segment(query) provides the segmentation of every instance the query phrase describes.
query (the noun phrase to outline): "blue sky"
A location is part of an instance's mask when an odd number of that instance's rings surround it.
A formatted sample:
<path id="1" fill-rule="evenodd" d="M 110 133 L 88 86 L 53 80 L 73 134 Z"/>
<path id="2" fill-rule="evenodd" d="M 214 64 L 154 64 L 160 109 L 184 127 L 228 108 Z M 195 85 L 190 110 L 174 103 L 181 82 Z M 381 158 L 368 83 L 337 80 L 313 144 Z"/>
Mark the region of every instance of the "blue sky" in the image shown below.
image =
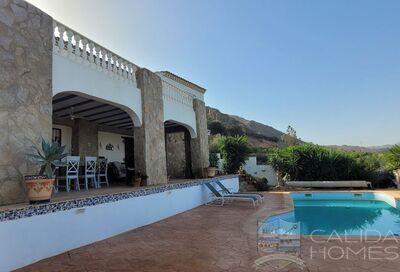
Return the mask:
<path id="1" fill-rule="evenodd" d="M 29 0 L 34 4 L 60 21 L 133 62 L 154 71 L 168 70 L 207 88 L 206 103 L 225 112 L 261 122 L 284 131 L 288 125 L 292 125 L 303 140 L 321 144 L 384 145 L 400 142 L 400 1 L 337 0 L 323 1 L 293 1 L 175 0 L 83 0 Z"/>

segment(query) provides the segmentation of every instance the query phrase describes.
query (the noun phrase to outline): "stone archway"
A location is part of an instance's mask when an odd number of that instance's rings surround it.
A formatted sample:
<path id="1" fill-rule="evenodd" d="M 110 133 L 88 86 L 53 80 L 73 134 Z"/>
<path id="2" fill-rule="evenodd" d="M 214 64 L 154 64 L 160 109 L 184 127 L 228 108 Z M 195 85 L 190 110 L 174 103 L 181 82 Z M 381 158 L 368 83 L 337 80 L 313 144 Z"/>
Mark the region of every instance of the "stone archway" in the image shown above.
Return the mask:
<path id="1" fill-rule="evenodd" d="M 165 129 L 165 142 L 166 154 L 167 172 L 168 176 L 172 179 L 180 179 L 184 178 L 188 179 L 193 177 L 192 167 L 191 141 L 192 135 L 187 127 L 175 122 L 169 121 L 164 123 Z"/>

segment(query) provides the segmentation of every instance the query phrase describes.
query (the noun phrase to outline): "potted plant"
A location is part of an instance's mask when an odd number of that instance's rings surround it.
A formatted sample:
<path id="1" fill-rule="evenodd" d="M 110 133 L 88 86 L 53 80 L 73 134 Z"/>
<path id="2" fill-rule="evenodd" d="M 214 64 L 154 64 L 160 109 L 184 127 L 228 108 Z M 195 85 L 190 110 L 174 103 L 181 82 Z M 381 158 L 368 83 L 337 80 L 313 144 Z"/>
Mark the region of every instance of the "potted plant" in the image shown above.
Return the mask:
<path id="1" fill-rule="evenodd" d="M 136 171 L 134 176 L 133 179 L 132 183 L 133 187 L 140 187 L 140 186 L 142 179 L 141 177 L 142 175 L 140 171 Z"/>
<path id="2" fill-rule="evenodd" d="M 28 198 L 30 203 L 33 203 L 37 201 L 50 201 L 54 182 L 54 172 L 56 167 L 62 166 L 66 165 L 60 161 L 69 154 L 65 153 L 65 146 L 60 146 L 55 142 L 51 144 L 47 142 L 42 138 L 41 149 L 35 146 L 32 148 L 36 151 L 31 154 L 27 154 L 28 159 L 35 164 L 41 167 L 38 175 L 33 175 L 25 176 L 25 183 L 28 190 Z"/>
<path id="3" fill-rule="evenodd" d="M 147 182 L 148 176 L 146 174 L 141 174 L 141 184 L 139 185 L 144 186 L 148 185 L 147 184 Z"/>
<path id="4" fill-rule="evenodd" d="M 217 154 L 215 153 L 210 153 L 209 156 L 209 161 L 210 165 L 207 169 L 207 173 L 208 177 L 213 177 L 215 176 L 218 169 L 218 165 L 219 159 Z"/>

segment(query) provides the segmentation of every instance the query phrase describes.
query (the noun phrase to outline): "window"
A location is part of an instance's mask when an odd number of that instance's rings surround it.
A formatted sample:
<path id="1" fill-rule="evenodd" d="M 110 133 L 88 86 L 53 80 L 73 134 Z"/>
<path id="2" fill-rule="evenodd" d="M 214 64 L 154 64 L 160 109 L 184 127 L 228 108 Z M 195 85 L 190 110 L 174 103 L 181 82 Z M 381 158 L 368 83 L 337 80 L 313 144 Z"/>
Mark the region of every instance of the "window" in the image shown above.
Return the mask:
<path id="1" fill-rule="evenodd" d="M 58 143 L 59 146 L 61 146 L 61 129 L 57 128 L 53 128 L 52 131 L 52 142 L 54 142 Z"/>

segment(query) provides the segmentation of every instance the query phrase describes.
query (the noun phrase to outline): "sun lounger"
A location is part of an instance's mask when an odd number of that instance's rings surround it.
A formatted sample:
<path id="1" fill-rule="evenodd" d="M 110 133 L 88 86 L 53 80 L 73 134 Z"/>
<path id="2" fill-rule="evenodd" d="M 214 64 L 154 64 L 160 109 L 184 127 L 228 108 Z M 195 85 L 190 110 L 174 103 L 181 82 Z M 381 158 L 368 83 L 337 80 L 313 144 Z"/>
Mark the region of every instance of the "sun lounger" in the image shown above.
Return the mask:
<path id="1" fill-rule="evenodd" d="M 245 196 L 230 194 L 222 194 L 214 187 L 209 183 L 205 183 L 206 186 L 212 193 L 213 194 L 211 203 L 220 202 L 219 206 L 223 206 L 225 202 L 230 201 L 248 201 L 252 202 L 254 208 L 257 203 L 258 205 L 258 201 L 257 197 L 253 196 Z"/>
<path id="2" fill-rule="evenodd" d="M 220 187 L 225 194 L 237 195 L 248 196 L 254 196 L 261 202 L 262 202 L 264 197 L 262 193 L 250 192 L 233 192 L 235 193 L 230 192 L 228 188 L 219 181 L 214 182 Z"/>

